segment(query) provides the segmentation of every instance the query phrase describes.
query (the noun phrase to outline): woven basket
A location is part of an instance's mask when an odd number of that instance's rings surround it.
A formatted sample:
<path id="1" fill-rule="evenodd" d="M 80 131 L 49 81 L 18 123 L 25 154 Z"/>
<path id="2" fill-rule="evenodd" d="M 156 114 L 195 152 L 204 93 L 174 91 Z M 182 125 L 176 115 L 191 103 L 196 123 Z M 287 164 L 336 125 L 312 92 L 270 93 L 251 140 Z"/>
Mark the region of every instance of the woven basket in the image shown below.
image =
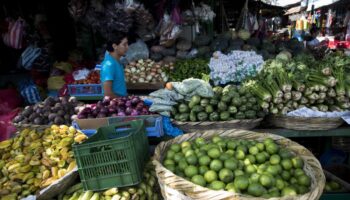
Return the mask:
<path id="1" fill-rule="evenodd" d="M 271 124 L 277 127 L 278 127 L 295 130 L 328 130 L 337 128 L 343 124 L 345 122 L 340 118 L 334 118 L 312 117 L 299 117 L 279 116 L 275 116 L 268 119 Z"/>
<path id="2" fill-rule="evenodd" d="M 202 122 L 185 122 L 173 121 L 174 124 L 178 127 L 186 132 L 204 131 L 209 130 L 222 130 L 239 129 L 243 129 L 247 130 L 252 129 L 260 125 L 260 124 L 263 119 L 264 118 L 260 118 L 258 119 L 248 119 L 240 120 L 222 121 L 210 122 L 212 121 Z"/>
<path id="3" fill-rule="evenodd" d="M 291 150 L 301 157 L 304 161 L 304 169 L 307 175 L 311 177 L 312 183 L 310 192 L 303 195 L 292 197 L 284 197 L 278 199 L 287 200 L 310 200 L 319 199 L 323 191 L 325 183 L 325 177 L 320 164 L 318 160 L 314 157 L 312 153 L 304 147 L 288 139 L 281 136 L 265 133 L 259 133 L 242 130 L 230 130 L 226 131 L 207 131 L 203 133 L 198 132 L 182 135 L 166 142 L 160 143 L 155 150 L 154 161 L 153 161 L 156 167 L 156 172 L 159 183 L 161 186 L 162 193 L 165 200 L 186 200 L 190 199 L 197 200 L 260 200 L 264 198 L 256 198 L 245 195 L 223 191 L 214 191 L 207 188 L 196 185 L 189 181 L 176 175 L 167 169 L 162 164 L 164 153 L 171 144 L 178 143 L 185 141 L 191 141 L 198 137 L 202 137 L 208 139 L 216 135 L 232 138 L 241 139 L 249 139 L 261 141 L 267 138 L 271 138 L 283 147 L 285 147 Z M 178 196 L 174 196 L 177 194 L 173 191 L 177 191 Z"/>

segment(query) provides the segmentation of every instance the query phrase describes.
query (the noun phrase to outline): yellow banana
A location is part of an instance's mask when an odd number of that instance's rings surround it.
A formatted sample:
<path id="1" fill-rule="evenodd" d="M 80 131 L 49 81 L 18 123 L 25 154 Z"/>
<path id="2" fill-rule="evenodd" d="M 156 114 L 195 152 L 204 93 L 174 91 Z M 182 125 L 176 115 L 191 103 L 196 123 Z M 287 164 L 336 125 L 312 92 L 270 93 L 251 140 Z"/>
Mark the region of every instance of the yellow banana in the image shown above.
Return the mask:
<path id="1" fill-rule="evenodd" d="M 51 171 L 52 176 L 57 178 L 58 176 L 58 168 L 57 167 L 53 167 L 52 166 Z"/>
<path id="2" fill-rule="evenodd" d="M 61 169 L 59 170 L 58 171 L 58 178 L 59 178 L 63 177 L 66 173 L 66 169 Z"/>
<path id="3" fill-rule="evenodd" d="M 76 166 L 76 161 L 74 161 L 76 160 L 72 161 L 69 165 L 67 169 L 67 172 L 69 172 L 73 170 Z"/>
<path id="4" fill-rule="evenodd" d="M 11 139 L 7 140 L 0 142 L 0 149 L 5 149 L 11 146 L 13 141 L 14 140 Z"/>
<path id="5" fill-rule="evenodd" d="M 32 168 L 32 166 L 28 165 L 24 165 L 26 166 L 23 166 L 19 168 L 19 172 L 25 173 L 30 171 Z"/>
<path id="6" fill-rule="evenodd" d="M 45 179 L 49 178 L 50 174 L 50 171 L 48 170 L 46 170 L 43 172 L 42 179 L 46 180 Z"/>

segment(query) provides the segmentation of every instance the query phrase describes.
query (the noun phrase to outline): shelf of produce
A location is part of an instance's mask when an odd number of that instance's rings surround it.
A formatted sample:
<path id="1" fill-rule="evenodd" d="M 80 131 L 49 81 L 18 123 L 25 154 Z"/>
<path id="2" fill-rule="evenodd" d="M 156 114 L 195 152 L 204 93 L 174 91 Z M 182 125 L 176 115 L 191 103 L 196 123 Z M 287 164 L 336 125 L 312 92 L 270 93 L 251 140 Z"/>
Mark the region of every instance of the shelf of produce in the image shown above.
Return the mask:
<path id="1" fill-rule="evenodd" d="M 127 83 L 127 89 L 130 90 L 157 90 L 163 88 L 165 83 Z"/>
<path id="2" fill-rule="evenodd" d="M 339 128 L 330 130 L 320 131 L 305 131 L 307 130 L 301 131 L 285 129 L 256 129 L 253 131 L 260 132 L 265 132 L 275 134 L 286 137 L 290 138 L 293 137 L 328 137 L 339 136 L 337 137 L 345 136 L 349 136 L 350 138 L 350 127 L 341 127 Z"/>
<path id="3" fill-rule="evenodd" d="M 321 194 L 323 195 L 320 197 L 320 200 L 339 200 L 350 199 L 350 193 L 329 193 L 325 194 Z"/>

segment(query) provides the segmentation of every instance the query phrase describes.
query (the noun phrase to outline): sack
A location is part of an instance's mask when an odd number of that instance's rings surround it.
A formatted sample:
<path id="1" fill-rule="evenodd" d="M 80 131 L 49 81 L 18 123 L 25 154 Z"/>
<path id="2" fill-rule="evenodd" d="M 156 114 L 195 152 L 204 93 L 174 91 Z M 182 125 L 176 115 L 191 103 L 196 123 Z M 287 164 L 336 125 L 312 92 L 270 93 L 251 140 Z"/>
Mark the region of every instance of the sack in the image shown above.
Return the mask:
<path id="1" fill-rule="evenodd" d="M 23 44 L 22 43 L 22 42 L 24 35 L 25 22 L 22 18 L 18 18 L 15 22 L 13 19 L 9 19 L 5 20 L 8 22 L 8 29 L 7 33 L 3 34 L 2 36 L 4 44 L 8 46 L 9 47 L 16 49 L 21 49 Z"/>
<path id="2" fill-rule="evenodd" d="M 34 62 L 40 55 L 41 53 L 41 49 L 33 46 L 34 45 L 29 45 L 21 55 L 20 61 L 20 65 L 26 69 L 29 70 L 31 69 Z"/>

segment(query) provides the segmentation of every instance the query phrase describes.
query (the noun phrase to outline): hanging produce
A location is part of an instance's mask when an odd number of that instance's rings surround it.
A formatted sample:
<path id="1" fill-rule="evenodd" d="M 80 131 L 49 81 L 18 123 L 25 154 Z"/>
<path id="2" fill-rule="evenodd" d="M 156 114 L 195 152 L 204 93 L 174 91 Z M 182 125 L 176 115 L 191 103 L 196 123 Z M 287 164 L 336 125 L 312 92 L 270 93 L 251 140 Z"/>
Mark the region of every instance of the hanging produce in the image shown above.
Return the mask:
<path id="1" fill-rule="evenodd" d="M 311 56 L 304 55 L 295 57 L 291 61 L 287 55 L 279 56 L 276 59 L 267 61 L 262 71 L 256 79 L 245 82 L 244 86 L 254 94 L 259 97 L 259 102 L 261 107 L 273 114 L 280 114 L 284 115 L 291 111 L 304 107 L 310 108 L 314 110 L 325 112 L 330 111 L 342 111 L 350 109 L 349 96 L 350 98 L 349 79 L 349 75 L 346 69 L 350 62 L 348 58 L 333 55 L 326 57 L 322 60 L 316 60 Z"/>
<path id="2" fill-rule="evenodd" d="M 229 85 L 224 88 L 220 87 L 213 88 L 215 95 L 211 98 L 202 98 L 198 95 L 194 95 L 189 102 L 181 102 L 175 106 L 173 106 L 172 112 L 172 116 L 178 121 L 184 122 L 189 121 L 195 122 L 200 121 L 227 121 L 235 119 L 250 119 L 263 118 L 265 114 L 257 103 L 257 99 L 249 92 L 243 88 L 232 85 Z"/>
<path id="3" fill-rule="evenodd" d="M 220 52 L 215 52 L 213 56 L 210 61 L 209 65 L 210 71 L 211 69 L 210 76 L 211 80 L 213 80 L 215 85 L 226 84 L 231 82 L 235 83 L 239 83 L 243 81 L 249 77 L 255 77 L 258 72 L 262 69 L 264 62 L 262 56 L 258 55 L 252 51 L 233 51 L 226 55 Z"/>
<path id="4" fill-rule="evenodd" d="M 168 81 L 168 77 L 165 71 L 168 70 L 174 70 L 174 65 L 173 63 L 165 64 L 162 62 L 155 62 L 149 59 L 145 60 L 141 59 L 136 62 L 130 62 L 125 68 L 125 74 L 126 82 L 131 83 L 159 83 L 166 82 Z"/>
<path id="5" fill-rule="evenodd" d="M 148 108 L 140 98 L 135 96 L 131 96 L 127 97 L 120 97 L 112 99 L 110 97 L 106 97 L 101 101 L 99 101 L 95 104 L 81 106 L 76 108 L 78 112 L 78 116 L 73 116 L 73 118 L 77 117 L 78 119 L 97 118 L 111 117 L 124 116 L 130 116 L 147 115 L 151 114 L 148 109 Z"/>
<path id="6" fill-rule="evenodd" d="M 199 7 L 195 7 L 194 12 L 195 15 L 200 21 L 205 22 L 212 22 L 216 15 L 211 8 L 211 7 L 203 3 L 201 3 Z"/>

